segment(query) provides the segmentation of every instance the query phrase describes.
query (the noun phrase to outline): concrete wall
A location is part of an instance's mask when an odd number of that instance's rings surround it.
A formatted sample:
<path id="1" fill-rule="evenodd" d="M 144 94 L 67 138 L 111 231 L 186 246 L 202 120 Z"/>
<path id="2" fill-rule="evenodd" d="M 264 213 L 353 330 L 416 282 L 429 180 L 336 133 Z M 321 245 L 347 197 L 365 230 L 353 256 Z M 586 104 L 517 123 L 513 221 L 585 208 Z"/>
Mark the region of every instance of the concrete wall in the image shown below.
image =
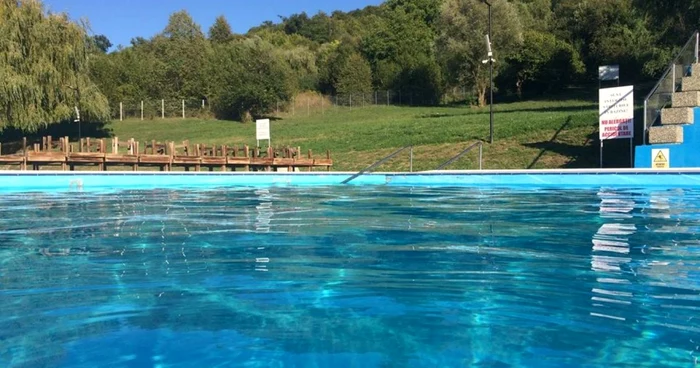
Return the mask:
<path id="1" fill-rule="evenodd" d="M 637 146 L 635 150 L 635 168 L 653 168 L 653 164 L 652 149 L 669 149 L 669 160 L 670 168 L 696 168 L 700 167 L 700 108 L 697 107 L 693 109 L 694 120 L 693 124 L 683 126 L 684 143 L 678 144 L 661 144 L 641 146 Z"/>

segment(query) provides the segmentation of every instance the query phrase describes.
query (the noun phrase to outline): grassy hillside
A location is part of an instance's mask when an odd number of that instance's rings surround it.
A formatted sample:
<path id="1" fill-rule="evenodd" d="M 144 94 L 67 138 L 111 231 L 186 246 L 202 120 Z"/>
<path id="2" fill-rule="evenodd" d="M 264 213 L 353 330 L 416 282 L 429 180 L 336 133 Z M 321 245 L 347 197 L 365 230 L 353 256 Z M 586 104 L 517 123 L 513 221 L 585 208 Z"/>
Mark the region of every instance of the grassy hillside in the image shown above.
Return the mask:
<path id="1" fill-rule="evenodd" d="M 312 149 L 318 155 L 329 149 L 335 162 L 334 170 L 359 170 L 397 149 L 407 145 L 414 145 L 414 170 L 428 170 L 434 168 L 477 140 L 488 140 L 489 128 L 489 110 L 465 107 L 417 107 L 370 106 L 361 108 L 338 107 L 277 117 L 271 123 L 272 145 L 301 146 L 302 150 Z M 597 118 L 597 104 L 591 101 L 568 100 L 556 101 L 522 102 L 497 105 L 495 115 L 495 144 L 484 146 L 484 169 L 562 168 L 598 167 Z M 229 121 L 184 119 L 114 121 L 99 127 L 83 127 L 83 136 L 117 136 L 122 140 L 133 138 L 143 141 L 154 139 L 180 141 L 188 139 L 192 142 L 210 144 L 244 144 L 255 145 L 255 124 L 245 124 Z M 606 167 L 625 167 L 629 162 L 629 146 L 627 140 L 606 144 Z M 382 166 L 377 170 L 408 170 L 408 151 Z M 478 167 L 476 150 L 450 166 L 449 169 L 469 169 Z M 71 135 L 77 134 L 73 125 Z"/>

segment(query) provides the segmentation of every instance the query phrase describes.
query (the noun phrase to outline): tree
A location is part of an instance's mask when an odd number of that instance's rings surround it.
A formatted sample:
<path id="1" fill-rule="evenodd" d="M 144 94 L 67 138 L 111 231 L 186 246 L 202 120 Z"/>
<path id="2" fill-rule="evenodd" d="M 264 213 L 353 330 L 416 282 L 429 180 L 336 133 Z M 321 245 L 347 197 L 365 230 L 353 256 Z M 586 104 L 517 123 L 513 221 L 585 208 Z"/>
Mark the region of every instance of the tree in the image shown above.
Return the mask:
<path id="1" fill-rule="evenodd" d="M 445 0 L 442 6 L 439 27 L 441 31 L 438 42 L 443 64 L 452 85 L 465 85 L 474 89 L 477 94 L 479 106 L 484 106 L 486 102 L 485 96 L 489 83 L 488 66 L 482 62 L 487 56 L 485 41 L 488 21 L 487 6 L 479 0 Z M 496 60 L 503 60 L 510 50 L 516 49 L 522 42 L 522 28 L 516 11 L 513 5 L 505 0 L 492 0 L 493 23 L 492 28 L 492 45 Z M 503 63 L 496 64 L 496 72 Z"/>
<path id="2" fill-rule="evenodd" d="M 394 10 L 401 9 L 406 13 L 415 15 L 419 19 L 426 25 L 435 31 L 437 24 L 437 22 L 440 16 L 440 9 L 442 0 L 387 0 L 385 4 L 389 9 Z"/>
<path id="3" fill-rule="evenodd" d="M 677 0 L 669 1 L 633 0 L 632 3 L 644 19 L 648 19 L 654 33 L 658 35 L 658 39 L 662 46 L 680 47 L 691 35 L 697 29 L 700 16 L 700 0 Z"/>
<path id="4" fill-rule="evenodd" d="M 112 44 L 108 38 L 104 35 L 96 35 L 92 37 L 92 41 L 96 48 L 103 53 L 106 53 L 112 45 Z"/>
<path id="5" fill-rule="evenodd" d="M 212 44 L 221 44 L 229 42 L 233 39 L 233 34 L 230 26 L 226 19 L 223 15 L 219 15 L 216 19 L 214 23 L 211 27 L 209 31 L 209 39 Z"/>
<path id="6" fill-rule="evenodd" d="M 337 78 L 335 82 L 335 90 L 340 94 L 369 93 L 372 91 L 372 78 L 370 64 L 358 53 L 353 53 L 343 61 L 343 63 L 338 72 Z"/>
<path id="7" fill-rule="evenodd" d="M 40 2 L 36 0 L 0 0 L 0 82 L 0 129 L 12 127 L 27 131 L 33 131 L 51 124 L 75 118 L 75 108 L 79 107 L 82 120 L 104 120 L 109 118 L 109 109 L 106 99 L 89 78 L 89 67 L 90 47 L 85 29 L 70 21 L 66 14 L 56 14 L 46 15 Z"/>
<path id="8" fill-rule="evenodd" d="M 257 37 L 253 37 L 242 41 L 237 41 L 217 47 L 209 64 L 209 72 L 215 82 L 211 84 L 212 98 L 212 107 L 217 117 L 241 119 L 243 122 L 252 120 L 252 116 L 260 116 L 271 111 L 278 101 L 287 101 L 291 98 L 293 82 L 290 77 L 291 73 L 290 69 L 272 45 Z"/>
<path id="9" fill-rule="evenodd" d="M 552 21 L 553 15 L 552 4 L 552 0 L 522 0 L 513 3 L 517 9 L 518 13 L 523 29 L 538 31 L 544 33 L 550 33 L 552 28 Z"/>
<path id="10" fill-rule="evenodd" d="M 522 47 L 506 58 L 508 70 L 505 74 L 509 76 L 514 85 L 518 96 L 522 96 L 523 89 L 528 89 L 535 93 L 554 92 L 565 88 L 583 74 L 585 68 L 578 53 L 570 44 L 557 38 L 552 34 L 532 30 L 524 31 L 524 41 Z"/>
<path id="11" fill-rule="evenodd" d="M 183 40 L 181 39 L 190 40 L 203 39 L 204 36 L 199 25 L 197 24 L 186 10 L 181 10 L 170 15 L 168 24 L 166 26 L 163 32 L 164 36 L 170 39 L 177 40 Z"/>
<path id="12" fill-rule="evenodd" d="M 635 80 L 645 75 L 650 76 L 659 72 L 659 68 L 669 61 L 662 49 L 658 47 L 660 35 L 650 29 L 647 18 L 634 6 L 633 0 L 589 0 L 585 2 L 574 0 L 560 0 L 555 7 L 555 34 L 577 48 L 585 64 L 590 79 L 596 78 L 598 66 L 610 63 L 619 64 L 621 69 L 625 71 L 626 79 Z"/>
<path id="13" fill-rule="evenodd" d="M 200 27 L 185 10 L 172 14 L 162 34 L 155 37 L 152 41 L 155 52 L 164 61 L 165 71 L 165 76 L 168 80 L 166 96 L 178 98 L 204 97 L 208 95 L 206 78 L 204 67 L 208 58 L 209 46 Z"/>
<path id="14" fill-rule="evenodd" d="M 375 86 L 379 88 L 393 89 L 401 91 L 412 96 L 420 96 L 420 103 L 437 103 L 442 92 L 442 76 L 435 55 L 434 45 L 435 33 L 431 27 L 435 13 L 434 9 L 440 2 L 433 0 L 423 0 L 415 2 L 400 0 L 393 0 L 386 3 L 386 17 L 380 26 L 375 28 L 375 32 L 363 40 L 362 50 L 372 66 Z"/>

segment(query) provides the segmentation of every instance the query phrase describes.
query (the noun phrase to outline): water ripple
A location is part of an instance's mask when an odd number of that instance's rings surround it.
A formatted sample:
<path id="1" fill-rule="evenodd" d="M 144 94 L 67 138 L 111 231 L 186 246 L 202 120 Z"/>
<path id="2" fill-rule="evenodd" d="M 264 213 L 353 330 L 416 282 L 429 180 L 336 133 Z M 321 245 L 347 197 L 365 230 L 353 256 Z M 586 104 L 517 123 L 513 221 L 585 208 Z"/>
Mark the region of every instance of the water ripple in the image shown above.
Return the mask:
<path id="1" fill-rule="evenodd" d="M 59 194 L 35 192 L 24 196 L 0 196 L 0 343 L 0 366 L 88 367 L 109 364 L 113 366 L 318 366 L 409 367 L 413 366 L 664 367 L 693 366 L 700 355 L 700 190 L 511 190 L 452 188 L 327 187 L 310 189 L 281 187 L 208 190 L 138 190 Z"/>

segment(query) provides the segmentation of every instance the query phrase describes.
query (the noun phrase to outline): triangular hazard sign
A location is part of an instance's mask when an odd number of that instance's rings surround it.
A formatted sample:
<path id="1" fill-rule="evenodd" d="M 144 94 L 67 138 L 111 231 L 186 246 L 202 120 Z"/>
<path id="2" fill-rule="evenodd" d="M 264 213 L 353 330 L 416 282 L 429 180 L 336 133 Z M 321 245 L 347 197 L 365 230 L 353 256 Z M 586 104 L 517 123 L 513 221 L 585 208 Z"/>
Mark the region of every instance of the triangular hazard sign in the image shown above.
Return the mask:
<path id="1" fill-rule="evenodd" d="M 654 163 L 667 163 L 668 161 L 666 157 L 664 156 L 663 151 L 659 151 L 654 159 Z"/>

